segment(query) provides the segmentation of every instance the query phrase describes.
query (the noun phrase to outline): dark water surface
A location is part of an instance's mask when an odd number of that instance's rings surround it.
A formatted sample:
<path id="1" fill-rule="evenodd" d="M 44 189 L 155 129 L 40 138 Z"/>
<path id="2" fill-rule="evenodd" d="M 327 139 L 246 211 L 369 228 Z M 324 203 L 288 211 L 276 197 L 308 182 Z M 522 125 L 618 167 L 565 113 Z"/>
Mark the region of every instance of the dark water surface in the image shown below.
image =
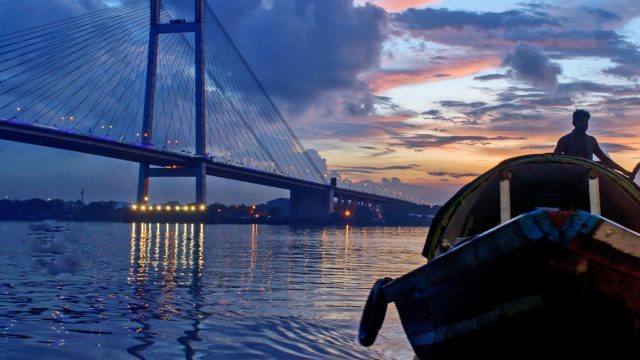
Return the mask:
<path id="1" fill-rule="evenodd" d="M 37 224 L 0 222 L 0 359 L 64 359 L 131 358 L 162 359 L 187 358 L 222 359 L 272 358 L 279 359 L 372 359 L 411 359 L 412 353 L 392 304 L 376 344 L 370 348 L 360 347 L 356 338 L 362 308 L 371 286 L 378 277 L 396 277 L 424 263 L 420 255 L 427 228 L 291 228 L 287 226 L 248 225 L 192 225 L 69 223 Z M 58 232 L 50 232 L 52 225 L 59 226 Z"/>

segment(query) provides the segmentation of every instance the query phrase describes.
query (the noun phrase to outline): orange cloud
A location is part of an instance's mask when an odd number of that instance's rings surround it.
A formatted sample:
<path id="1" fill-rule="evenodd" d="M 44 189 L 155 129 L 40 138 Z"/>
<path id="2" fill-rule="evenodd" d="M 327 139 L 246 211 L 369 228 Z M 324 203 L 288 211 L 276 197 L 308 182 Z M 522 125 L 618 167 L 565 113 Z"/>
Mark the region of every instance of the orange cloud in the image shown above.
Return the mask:
<path id="1" fill-rule="evenodd" d="M 430 4 L 440 2 L 437 0 L 370 0 L 366 1 L 362 1 L 362 3 L 368 2 L 379 6 L 388 11 L 393 12 L 401 11 L 409 8 L 416 7 L 421 7 Z"/>
<path id="2" fill-rule="evenodd" d="M 375 73 L 369 80 L 369 85 L 374 93 L 379 94 L 391 89 L 399 87 L 437 81 L 447 80 L 471 75 L 487 69 L 498 67 L 501 63 L 501 59 L 498 56 L 481 59 L 467 60 L 459 61 L 434 67 L 428 69 L 401 71 Z"/>

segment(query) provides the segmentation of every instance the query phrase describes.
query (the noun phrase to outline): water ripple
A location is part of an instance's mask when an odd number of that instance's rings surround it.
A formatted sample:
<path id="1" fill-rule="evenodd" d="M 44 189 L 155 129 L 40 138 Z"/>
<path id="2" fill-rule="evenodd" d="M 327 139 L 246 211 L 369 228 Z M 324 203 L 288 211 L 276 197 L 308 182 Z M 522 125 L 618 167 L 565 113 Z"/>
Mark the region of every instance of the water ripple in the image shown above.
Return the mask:
<path id="1" fill-rule="evenodd" d="M 1 223 L 0 231 L 0 339 L 5 355 L 14 358 L 71 358 L 118 358 L 131 356 L 142 359 L 205 358 L 243 359 L 251 358 L 298 359 L 382 359 L 411 358 L 412 353 L 392 304 L 378 342 L 371 349 L 358 346 L 356 338 L 361 310 L 371 285 L 380 277 L 400 275 L 424 263 L 420 253 L 426 232 L 425 228 L 291 228 L 286 226 L 230 225 L 205 226 L 197 225 L 54 223 L 43 224 Z"/>

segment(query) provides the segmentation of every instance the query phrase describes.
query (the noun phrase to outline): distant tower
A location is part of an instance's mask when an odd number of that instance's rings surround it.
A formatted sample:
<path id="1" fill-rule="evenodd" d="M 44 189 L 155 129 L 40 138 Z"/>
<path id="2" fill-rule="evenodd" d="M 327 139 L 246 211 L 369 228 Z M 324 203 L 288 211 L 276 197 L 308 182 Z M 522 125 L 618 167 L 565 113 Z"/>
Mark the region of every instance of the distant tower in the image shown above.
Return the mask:
<path id="1" fill-rule="evenodd" d="M 196 203 L 206 204 L 206 138 L 205 126 L 206 122 L 205 95 L 205 69 L 204 46 L 204 10 L 205 0 L 195 0 L 195 22 L 187 23 L 183 21 L 171 21 L 167 24 L 160 23 L 161 0 L 150 0 L 150 25 L 145 94 L 142 134 L 142 145 L 152 146 L 153 125 L 157 70 L 159 37 L 161 34 L 194 33 L 195 71 L 195 155 L 192 170 L 180 173 L 170 169 L 150 169 L 149 163 L 140 163 L 137 198 L 137 203 L 148 203 L 149 180 L 149 176 L 194 176 L 196 181 Z"/>
<path id="2" fill-rule="evenodd" d="M 85 192 L 83 188 L 81 191 L 81 203 L 85 204 L 84 203 L 84 192 Z"/>

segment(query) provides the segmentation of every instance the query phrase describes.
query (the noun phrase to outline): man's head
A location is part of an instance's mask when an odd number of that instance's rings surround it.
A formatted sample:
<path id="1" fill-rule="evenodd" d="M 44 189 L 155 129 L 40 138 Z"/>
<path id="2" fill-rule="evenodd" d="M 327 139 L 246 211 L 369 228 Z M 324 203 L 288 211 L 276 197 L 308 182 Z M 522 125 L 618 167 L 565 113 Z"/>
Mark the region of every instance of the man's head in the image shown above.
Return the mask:
<path id="1" fill-rule="evenodd" d="M 586 132 L 588 129 L 588 122 L 590 118 L 590 113 L 584 110 L 580 109 L 576 110 L 573 114 L 573 119 L 572 123 L 576 130 L 580 131 L 581 132 Z"/>

